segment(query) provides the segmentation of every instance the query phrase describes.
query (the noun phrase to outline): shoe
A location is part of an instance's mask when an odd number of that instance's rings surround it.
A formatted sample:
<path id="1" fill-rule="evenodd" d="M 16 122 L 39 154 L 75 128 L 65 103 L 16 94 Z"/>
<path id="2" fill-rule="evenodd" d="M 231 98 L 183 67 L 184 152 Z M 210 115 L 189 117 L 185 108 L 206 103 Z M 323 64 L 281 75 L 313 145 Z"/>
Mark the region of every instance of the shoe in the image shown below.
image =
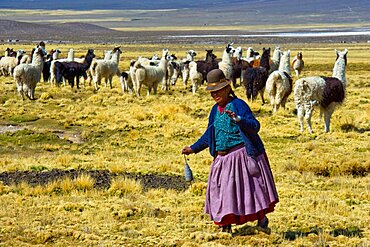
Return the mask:
<path id="1" fill-rule="evenodd" d="M 222 226 L 222 232 L 232 233 L 231 226 L 231 224 L 226 225 Z"/>
<path id="2" fill-rule="evenodd" d="M 258 220 L 258 222 L 257 226 L 262 228 L 267 229 L 269 221 L 267 217 L 265 216 L 262 220 Z"/>

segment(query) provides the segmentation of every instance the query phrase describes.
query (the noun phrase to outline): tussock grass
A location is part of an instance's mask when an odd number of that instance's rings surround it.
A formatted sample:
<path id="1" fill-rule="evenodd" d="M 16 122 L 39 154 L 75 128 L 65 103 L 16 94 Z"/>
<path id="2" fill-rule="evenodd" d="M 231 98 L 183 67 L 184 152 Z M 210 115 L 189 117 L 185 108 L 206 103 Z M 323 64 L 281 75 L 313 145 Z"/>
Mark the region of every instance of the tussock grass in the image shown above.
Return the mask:
<path id="1" fill-rule="evenodd" d="M 369 142 L 370 117 L 369 64 L 370 47 L 366 44 L 279 44 L 282 49 L 291 49 L 291 55 L 302 50 L 306 65 L 302 76 L 321 75 L 331 75 L 335 57 L 334 49 L 349 48 L 347 75 L 348 82 L 346 100 L 334 113 L 331 123 L 331 133 L 324 133 L 323 121 L 319 122 L 318 111 L 313 114 L 313 134 L 300 133 L 294 104 L 290 96 L 286 108 L 273 115 L 269 103 L 262 105 L 260 98 L 249 105 L 262 125 L 260 133 L 268 154 L 280 198 L 275 211 L 269 216 L 271 232 L 264 232 L 255 227 L 255 222 L 236 227 L 233 235 L 219 233 L 219 229 L 203 213 L 203 209 L 207 178 L 212 159 L 207 150 L 188 157 L 195 180 L 185 192 L 161 189 L 143 190 L 141 184 L 133 180 L 119 179 L 112 181 L 110 188 L 106 190 L 93 189 L 94 180 L 86 175 L 73 179 L 62 179 L 43 186 L 32 186 L 25 184 L 7 186 L 0 182 L 0 218 L 1 230 L 0 241 L 8 246 L 45 245 L 78 246 L 85 245 L 132 246 L 358 246 L 370 244 L 370 233 L 368 227 L 370 198 L 369 159 L 370 155 Z M 203 86 L 195 96 L 179 82 L 168 92 L 159 90 L 158 95 L 140 98 L 121 92 L 118 77 L 113 78 L 113 91 L 103 86 L 97 93 L 88 83 L 79 90 L 72 90 L 68 87 L 54 87 L 42 82 L 37 85 L 35 101 L 21 101 L 11 77 L 0 77 L 1 91 L 0 102 L 0 171 L 68 169 L 103 169 L 118 173 L 127 172 L 142 174 L 171 174 L 183 176 L 184 161 L 181 151 L 183 146 L 193 143 L 207 129 L 207 118 L 213 102 Z M 120 64 L 120 70 L 127 70 L 130 59 L 136 59 L 139 55 L 150 56 L 167 47 L 181 59 L 190 47 L 198 52 L 198 59 L 202 59 L 204 49 L 213 48 L 217 56 L 221 57 L 224 45 L 151 45 L 123 44 L 123 53 Z M 61 44 L 57 47 L 66 53 L 72 45 L 77 55 L 84 55 L 87 48 L 94 48 L 99 58 L 110 45 L 81 45 Z M 275 44 L 252 44 L 257 51 L 265 47 L 273 48 Z M 234 90 L 238 97 L 245 99 L 245 89 L 241 87 Z M 1 132 L 11 125 L 21 128 L 13 132 Z M 29 44 L 19 47 L 30 51 L 33 45 Z M 6 45 L 0 45 L 0 51 L 5 49 Z M 239 44 L 244 48 L 251 44 Z"/>
<path id="2" fill-rule="evenodd" d="M 140 194 L 142 191 L 142 185 L 138 182 L 134 180 L 130 179 L 123 178 L 119 178 L 112 181 L 111 185 L 108 191 L 111 195 L 119 196 L 121 197 L 125 197 L 131 194 L 133 195 Z"/>

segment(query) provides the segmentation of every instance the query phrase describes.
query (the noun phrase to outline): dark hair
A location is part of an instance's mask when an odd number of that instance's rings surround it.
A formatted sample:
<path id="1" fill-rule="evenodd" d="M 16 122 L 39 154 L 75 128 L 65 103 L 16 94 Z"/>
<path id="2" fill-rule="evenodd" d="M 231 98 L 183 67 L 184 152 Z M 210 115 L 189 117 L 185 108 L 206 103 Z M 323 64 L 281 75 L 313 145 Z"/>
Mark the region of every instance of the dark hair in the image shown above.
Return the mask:
<path id="1" fill-rule="evenodd" d="M 237 98 L 237 95 L 236 97 L 235 93 L 231 87 L 231 85 L 228 86 L 230 86 L 230 90 L 229 95 L 230 95 L 235 98 Z"/>

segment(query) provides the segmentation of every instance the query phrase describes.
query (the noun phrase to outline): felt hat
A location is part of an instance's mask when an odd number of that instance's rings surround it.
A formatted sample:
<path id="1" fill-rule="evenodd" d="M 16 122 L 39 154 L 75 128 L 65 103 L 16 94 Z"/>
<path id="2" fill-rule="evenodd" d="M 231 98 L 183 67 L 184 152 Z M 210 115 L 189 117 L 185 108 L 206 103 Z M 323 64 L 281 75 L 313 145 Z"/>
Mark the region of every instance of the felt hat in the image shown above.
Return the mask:
<path id="1" fill-rule="evenodd" d="M 221 89 L 229 85 L 230 84 L 230 80 L 227 80 L 222 70 L 218 69 L 212 69 L 207 75 L 207 85 L 206 90 L 210 92 L 216 91 Z"/>

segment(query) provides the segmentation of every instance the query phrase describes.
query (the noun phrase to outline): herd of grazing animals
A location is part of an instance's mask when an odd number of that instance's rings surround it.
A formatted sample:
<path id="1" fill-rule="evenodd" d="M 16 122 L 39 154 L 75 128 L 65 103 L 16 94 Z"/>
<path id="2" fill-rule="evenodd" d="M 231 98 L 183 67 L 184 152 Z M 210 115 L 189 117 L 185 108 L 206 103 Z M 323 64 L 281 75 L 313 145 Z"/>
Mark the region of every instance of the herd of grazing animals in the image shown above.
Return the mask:
<path id="1" fill-rule="evenodd" d="M 304 131 L 304 119 L 306 120 L 308 131 L 312 134 L 311 118 L 314 105 L 320 107 L 320 116 L 324 115 L 325 125 L 324 132 L 330 132 L 330 120 L 335 108 L 344 101 L 346 90 L 346 70 L 348 50 L 340 51 L 335 50 L 337 56 L 331 77 L 317 76 L 300 78 L 304 65 L 302 52 L 298 52 L 290 64 L 290 50 L 282 51 L 277 45 L 270 58 L 270 48 L 263 50 L 261 55 L 251 47 L 247 47 L 247 56 L 243 58 L 242 47 L 234 48 L 232 43 L 228 43 L 222 53 L 222 59 L 217 58 L 212 49 L 207 49 L 205 59 L 195 59 L 197 53 L 193 50 L 187 51 L 186 58 L 178 61 L 175 54 L 169 55 L 168 49 L 163 49 L 161 58 L 154 56 L 150 58 L 140 57 L 136 60 L 131 60 L 129 70 L 120 72 L 119 65 L 121 50 L 118 46 L 106 52 L 104 59 L 95 59 L 94 49 L 88 49 L 86 55 L 81 58 L 75 58 L 73 49 L 69 50 L 67 58 L 61 59 L 59 49 L 52 49 L 47 55 L 44 42 L 40 42 L 29 55 L 23 50 L 15 51 L 9 47 L 5 51 L 5 55 L 0 58 L 0 76 L 10 76 L 14 78 L 17 90 L 22 99 L 28 98 L 34 101 L 36 86 L 43 76 L 44 82 L 59 86 L 68 82 L 70 86 L 80 88 L 79 78 L 84 77 L 84 82 L 89 79 L 94 83 L 95 90 L 98 90 L 102 79 L 113 88 L 112 79 L 116 74 L 120 79 L 123 93 L 127 92 L 132 93 L 139 97 L 142 86 L 147 87 L 147 95 L 156 94 L 159 85 L 164 90 L 169 90 L 171 86 L 175 85 L 180 76 L 185 87 L 190 80 L 193 95 L 203 85 L 206 80 L 208 72 L 216 68 L 221 69 L 234 88 L 238 87 L 237 80 L 245 87 L 247 100 L 254 101 L 259 93 L 263 104 L 265 104 L 264 94 L 266 90 L 274 114 L 280 107 L 284 107 L 290 95 L 293 91 L 301 133 Z M 293 83 L 292 69 L 298 79 Z"/>

